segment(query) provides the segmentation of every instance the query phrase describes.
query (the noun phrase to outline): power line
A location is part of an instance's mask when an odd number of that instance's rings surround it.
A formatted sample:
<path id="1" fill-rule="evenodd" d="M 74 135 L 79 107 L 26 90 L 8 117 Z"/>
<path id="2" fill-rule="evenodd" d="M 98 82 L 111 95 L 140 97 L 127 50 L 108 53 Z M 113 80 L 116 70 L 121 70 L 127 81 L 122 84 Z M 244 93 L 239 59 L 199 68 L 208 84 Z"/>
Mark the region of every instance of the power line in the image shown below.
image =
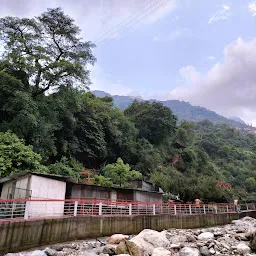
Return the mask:
<path id="1" fill-rule="evenodd" d="M 105 38 L 104 37 L 104 36 L 111 32 L 116 28 L 120 26 L 121 24 L 126 23 L 124 22 L 130 19 L 130 18 L 139 12 L 143 9 L 149 4 L 153 2 L 155 0 L 152 0 L 148 1 L 146 5 L 145 5 L 134 13 L 130 15 L 124 20 L 112 28 L 107 31 L 95 40 L 95 42 L 100 41 Z"/>
<path id="2" fill-rule="evenodd" d="M 128 27 L 126 27 L 128 28 L 122 31 L 123 32 L 124 32 L 128 30 L 132 27 L 134 26 L 132 25 L 135 25 L 141 21 L 145 18 L 149 16 L 151 14 L 159 9 L 164 5 L 166 4 L 164 3 L 166 3 L 170 0 L 166 0 L 156 8 L 151 11 L 151 12 L 144 16 L 136 22 L 130 26 Z"/>
<path id="3" fill-rule="evenodd" d="M 135 25 L 148 16 L 157 10 L 170 0 L 165 0 L 165 1 L 161 3 L 162 0 L 157 0 L 153 5 L 148 8 L 143 12 L 133 19 L 131 20 L 123 26 L 118 30 L 111 34 L 106 38 L 105 39 L 113 39 L 110 37 L 116 33 L 124 32 L 126 31 L 134 25 Z M 153 10 L 148 13 L 147 12 L 153 8 L 151 7 L 155 7 Z M 100 43 L 105 40 L 104 39 L 98 42 Z M 142 15 L 146 13 L 146 15 L 142 16 Z M 138 18 L 140 18 L 139 20 L 135 20 Z M 157 4 L 162 3 L 159 5 Z M 139 17 L 143 16 L 142 17 L 142 18 Z"/>
<path id="4" fill-rule="evenodd" d="M 108 37 L 104 38 L 97 43 L 99 43 L 103 42 L 106 39 L 111 39 L 111 36 L 115 34 L 116 33 L 124 32 L 126 31 L 151 14 L 156 11 L 170 0 L 163 0 L 165 1 L 159 0 L 152 5 L 148 7 L 142 12 L 137 16 L 129 21 L 129 22 L 120 27 L 120 29 L 116 30 L 115 31 L 114 29 L 119 26 L 116 26 L 111 30 L 110 31 L 114 30 L 113 32 L 109 34 L 108 33 Z M 136 13 L 141 11 L 143 8 L 136 12 Z M 152 7 L 156 7 L 152 9 Z M 134 16 L 134 15 L 135 14 L 131 15 Z M 126 21 L 128 19 L 127 17 Z M 147 15 L 142 15 L 145 14 Z M 123 23 L 122 21 L 121 24 Z M 139 17 L 139 21 L 138 19 Z M 149 11 L 151 12 L 148 12 Z"/>

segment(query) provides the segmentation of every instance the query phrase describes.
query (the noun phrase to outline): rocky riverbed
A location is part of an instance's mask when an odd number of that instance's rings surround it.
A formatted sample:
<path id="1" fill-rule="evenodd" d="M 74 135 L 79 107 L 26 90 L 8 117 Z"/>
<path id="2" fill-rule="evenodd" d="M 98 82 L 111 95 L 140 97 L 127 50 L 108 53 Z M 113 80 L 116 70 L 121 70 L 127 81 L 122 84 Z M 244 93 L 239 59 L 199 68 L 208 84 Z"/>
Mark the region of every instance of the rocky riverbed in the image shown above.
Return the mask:
<path id="1" fill-rule="evenodd" d="M 256 219 L 246 217 L 242 219 L 234 221 L 229 225 L 199 229 L 171 229 L 160 232 L 147 229 L 135 236 L 129 236 L 121 234 L 116 234 L 109 238 L 103 238 L 92 240 L 86 240 L 69 243 L 57 244 L 44 248 L 30 252 L 9 253 L 5 256 L 94 256 L 107 256 L 111 255 L 128 256 L 170 256 L 174 255 L 179 256 L 190 256 L 237 255 L 256 256 Z"/>

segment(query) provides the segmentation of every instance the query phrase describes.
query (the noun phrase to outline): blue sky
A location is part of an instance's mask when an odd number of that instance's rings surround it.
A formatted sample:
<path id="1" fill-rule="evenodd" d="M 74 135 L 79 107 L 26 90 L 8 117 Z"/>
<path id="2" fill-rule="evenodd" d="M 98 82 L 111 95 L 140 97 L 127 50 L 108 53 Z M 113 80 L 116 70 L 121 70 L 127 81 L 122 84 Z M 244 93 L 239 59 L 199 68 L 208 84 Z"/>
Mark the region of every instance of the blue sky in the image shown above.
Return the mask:
<path id="1" fill-rule="evenodd" d="M 33 0 L 28 1 L 2 0 L 1 5 L 0 16 L 12 15 L 19 16 L 34 16 L 46 10 L 47 7 L 60 7 L 75 20 L 82 30 L 83 38 L 96 42 L 97 46 L 94 52 L 98 62 L 91 68 L 92 89 L 103 90 L 112 94 L 129 95 L 139 95 L 144 98 L 169 99 L 178 99 L 188 101 L 195 105 L 201 105 L 226 116 L 239 116 L 245 120 L 256 125 L 256 77 L 255 73 L 256 61 L 256 1 L 240 0 L 83 0 L 72 1 L 66 0 Z M 112 29 L 122 21 L 122 26 L 117 27 L 109 34 L 105 34 L 108 30 Z M 158 6 L 157 10 L 153 11 Z"/>

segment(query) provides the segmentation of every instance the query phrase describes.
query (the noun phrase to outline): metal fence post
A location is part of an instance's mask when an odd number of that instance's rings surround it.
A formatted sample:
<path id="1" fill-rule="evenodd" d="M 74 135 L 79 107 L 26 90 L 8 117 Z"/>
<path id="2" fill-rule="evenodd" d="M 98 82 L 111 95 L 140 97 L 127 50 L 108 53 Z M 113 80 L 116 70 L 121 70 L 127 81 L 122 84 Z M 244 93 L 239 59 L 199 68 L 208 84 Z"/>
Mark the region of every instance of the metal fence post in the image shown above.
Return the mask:
<path id="1" fill-rule="evenodd" d="M 175 204 L 174 207 L 174 214 L 177 215 L 177 209 Z"/>
<path id="2" fill-rule="evenodd" d="M 132 215 L 132 204 L 129 204 L 129 215 Z"/>
<path id="3" fill-rule="evenodd" d="M 203 211 L 205 215 L 206 213 L 206 209 L 204 204 L 203 206 Z"/>
<path id="4" fill-rule="evenodd" d="M 156 208 L 154 203 L 153 206 L 153 215 L 156 215 Z"/>
<path id="5" fill-rule="evenodd" d="M 78 205 L 78 201 L 75 201 L 74 208 L 74 216 L 77 216 Z"/>
<path id="6" fill-rule="evenodd" d="M 192 213 L 191 204 L 190 206 L 189 204 L 189 210 L 190 216 Z"/>
<path id="7" fill-rule="evenodd" d="M 100 202 L 99 205 L 99 215 L 102 215 L 102 202 Z"/>
<path id="8" fill-rule="evenodd" d="M 30 205 L 30 201 L 26 201 L 25 206 L 25 211 L 24 218 L 26 221 L 29 217 L 29 211 Z"/>

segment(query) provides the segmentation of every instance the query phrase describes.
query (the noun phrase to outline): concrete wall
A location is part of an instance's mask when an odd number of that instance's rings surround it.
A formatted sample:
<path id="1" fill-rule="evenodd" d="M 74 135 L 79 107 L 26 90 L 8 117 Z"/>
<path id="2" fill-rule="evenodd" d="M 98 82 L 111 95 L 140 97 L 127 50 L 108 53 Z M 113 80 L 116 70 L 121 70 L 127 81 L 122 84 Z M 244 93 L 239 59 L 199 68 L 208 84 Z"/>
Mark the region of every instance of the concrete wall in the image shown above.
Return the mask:
<path id="1" fill-rule="evenodd" d="M 65 198 L 66 187 L 66 183 L 61 181 L 51 179 L 34 175 L 31 176 L 30 188 L 32 191 L 32 199 L 41 199 L 39 200 L 45 199 L 64 200 Z M 54 202 L 30 202 L 29 211 L 29 217 L 54 216 L 60 216 L 64 214 L 64 201 Z"/>
<path id="2" fill-rule="evenodd" d="M 26 189 L 29 189 L 29 179 L 28 175 L 21 177 L 16 180 L 14 180 L 4 183 L 2 189 L 1 195 L 1 199 L 16 199 L 25 198 L 26 196 Z M 20 188 L 13 190 L 14 194 L 13 192 L 12 198 L 8 198 L 8 191 L 10 195 L 11 192 L 12 194 L 12 187 Z M 25 190 L 22 190 L 23 188 Z M 18 189 L 22 189 L 20 190 Z"/>
<path id="3" fill-rule="evenodd" d="M 86 198 L 93 198 L 110 199 L 111 197 L 111 188 L 107 188 L 98 186 L 94 186 L 84 185 L 74 184 L 72 185 L 71 198 L 75 199 Z"/>
<path id="4" fill-rule="evenodd" d="M 135 234 L 146 228 L 152 229 L 160 231 L 164 229 L 173 228 L 193 228 L 220 225 L 229 224 L 232 220 L 240 218 L 238 214 L 214 214 L 210 215 L 193 215 L 175 216 L 171 215 L 145 216 L 106 216 L 102 217 L 96 216 L 71 217 L 54 219 L 34 220 L 15 222 L 0 222 L 0 253 L 12 252 L 24 250 L 44 245 L 80 239 L 93 238 L 112 235 L 112 234 L 116 233 Z"/>
<path id="5" fill-rule="evenodd" d="M 134 191 L 134 201 L 147 202 L 157 202 L 161 203 L 163 202 L 163 198 L 162 194 L 158 193 L 147 192 L 141 191 Z"/>

